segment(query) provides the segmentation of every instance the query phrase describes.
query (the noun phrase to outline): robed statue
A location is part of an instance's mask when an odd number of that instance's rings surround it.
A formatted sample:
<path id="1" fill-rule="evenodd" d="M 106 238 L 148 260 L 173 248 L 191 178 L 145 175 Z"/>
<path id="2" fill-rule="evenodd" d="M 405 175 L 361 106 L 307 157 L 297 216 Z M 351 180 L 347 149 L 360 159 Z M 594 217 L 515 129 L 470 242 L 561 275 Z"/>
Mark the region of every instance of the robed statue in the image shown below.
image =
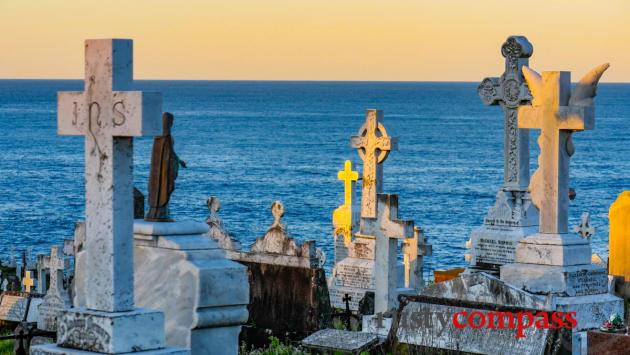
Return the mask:
<path id="1" fill-rule="evenodd" d="M 149 210 L 145 218 L 146 221 L 159 221 L 163 222 L 174 221 L 170 218 L 169 207 L 169 203 L 170 197 L 175 188 L 175 181 L 178 175 L 179 166 L 186 168 L 186 163 L 179 159 L 174 150 L 174 140 L 171 134 L 171 130 L 174 122 L 174 116 L 166 111 L 163 115 L 163 132 L 162 136 L 155 137 L 152 152 L 150 173 L 148 185 L 148 198 Z"/>

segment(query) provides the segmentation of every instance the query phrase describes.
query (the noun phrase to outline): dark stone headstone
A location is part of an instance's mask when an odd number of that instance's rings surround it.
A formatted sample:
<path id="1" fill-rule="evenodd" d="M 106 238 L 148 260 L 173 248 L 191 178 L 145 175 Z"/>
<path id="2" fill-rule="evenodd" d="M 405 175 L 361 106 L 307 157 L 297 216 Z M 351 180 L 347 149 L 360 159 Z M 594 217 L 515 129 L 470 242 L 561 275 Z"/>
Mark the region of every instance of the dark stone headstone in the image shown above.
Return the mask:
<path id="1" fill-rule="evenodd" d="M 599 331 L 588 331 L 587 334 L 588 354 L 609 355 L 617 355 L 628 354 L 630 347 L 630 336 L 624 334 L 606 333 Z"/>
<path id="2" fill-rule="evenodd" d="M 374 313 L 374 303 L 375 293 L 371 291 L 367 291 L 369 292 L 366 292 L 364 297 L 359 301 L 359 308 L 358 310 L 360 315 L 373 315 Z"/>

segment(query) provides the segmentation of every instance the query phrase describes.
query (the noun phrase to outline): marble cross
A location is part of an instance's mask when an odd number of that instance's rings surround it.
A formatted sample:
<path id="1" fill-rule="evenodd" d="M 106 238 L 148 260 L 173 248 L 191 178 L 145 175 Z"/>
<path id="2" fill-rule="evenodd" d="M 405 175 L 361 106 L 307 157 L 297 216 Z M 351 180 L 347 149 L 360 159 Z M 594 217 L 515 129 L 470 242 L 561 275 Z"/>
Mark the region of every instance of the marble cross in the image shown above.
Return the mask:
<path id="1" fill-rule="evenodd" d="M 580 224 L 573 227 L 573 231 L 585 239 L 589 239 L 594 235 L 596 231 L 594 227 L 590 225 L 590 215 L 588 212 L 584 212 L 581 216 L 581 219 Z"/>
<path id="2" fill-rule="evenodd" d="M 360 232 L 356 234 L 358 237 L 367 238 L 371 237 L 376 239 L 375 246 L 375 312 L 384 312 L 388 311 L 395 306 L 397 296 L 395 292 L 397 285 L 396 279 L 398 239 L 412 238 L 414 233 L 414 221 L 398 220 L 398 195 L 390 194 L 377 194 L 378 212 L 377 219 L 361 218 Z"/>
<path id="3" fill-rule="evenodd" d="M 542 76 L 525 66 L 522 70 L 533 97 L 531 106 L 520 106 L 518 110 L 518 128 L 541 129 L 538 141 L 540 152 L 538 159 L 538 169 L 532 178 L 531 190 L 533 203 L 540 209 L 540 234 L 563 234 L 568 232 L 569 178 L 569 161 L 575 150 L 571 137 L 573 132 L 594 129 L 594 114 L 593 99 L 599 79 L 609 65 L 605 64 L 596 68 L 585 76 L 576 87 L 575 92 L 571 94 L 570 72 L 553 71 L 543 72 Z"/>
<path id="4" fill-rule="evenodd" d="M 63 274 L 65 269 L 69 266 L 69 262 L 61 255 L 60 257 L 59 248 L 56 246 L 52 246 L 50 256 L 45 256 L 43 261 L 44 267 L 48 269 L 50 273 L 50 288 L 48 292 L 54 293 L 58 294 L 64 290 L 63 285 Z"/>
<path id="5" fill-rule="evenodd" d="M 363 170 L 361 204 L 361 218 L 377 218 L 377 206 L 376 202 L 377 194 L 382 192 L 382 164 L 386 159 L 390 151 L 397 150 L 397 138 L 393 138 L 389 137 L 385 128 L 382 123 L 383 117 L 383 111 L 371 109 L 367 111 L 366 120 L 359 130 L 357 135 L 351 137 L 351 146 L 358 149 L 359 155 L 363 162 Z"/>
<path id="6" fill-rule="evenodd" d="M 348 242 L 351 237 L 353 222 L 353 213 L 354 199 L 355 183 L 358 179 L 358 172 L 352 170 L 352 162 L 349 160 L 345 160 L 344 170 L 338 172 L 338 179 L 344 182 L 344 203 L 333 211 L 333 217 L 334 235 L 343 235 L 346 243 Z"/>
<path id="7" fill-rule="evenodd" d="M 510 36 L 502 46 L 501 52 L 505 60 L 505 71 L 500 78 L 495 77 L 485 78 L 478 87 L 478 93 L 483 103 L 487 105 L 501 105 L 504 111 L 504 178 L 503 191 L 526 191 L 529 184 L 529 134 L 528 130 L 518 128 L 517 110 L 520 105 L 527 104 L 531 99 L 530 94 L 521 74 L 521 68 L 528 65 L 528 61 L 533 52 L 533 45 L 523 36 Z"/>
<path id="8" fill-rule="evenodd" d="M 153 136 L 161 134 L 162 94 L 136 91 L 125 91 L 131 88 L 133 80 L 132 40 L 120 39 L 101 39 L 85 41 L 85 88 L 83 92 L 59 92 L 58 97 L 58 134 L 63 135 L 74 135 L 85 136 L 86 228 L 86 272 L 89 276 L 86 280 L 86 305 L 88 309 L 109 312 L 122 312 L 134 309 L 133 274 L 133 136 Z"/>
<path id="9" fill-rule="evenodd" d="M 23 288 L 26 293 L 30 293 L 31 291 L 31 289 L 34 285 L 34 280 L 32 277 L 32 271 L 27 271 L 29 270 L 25 271 L 25 275 L 22 280 L 22 282 Z"/>

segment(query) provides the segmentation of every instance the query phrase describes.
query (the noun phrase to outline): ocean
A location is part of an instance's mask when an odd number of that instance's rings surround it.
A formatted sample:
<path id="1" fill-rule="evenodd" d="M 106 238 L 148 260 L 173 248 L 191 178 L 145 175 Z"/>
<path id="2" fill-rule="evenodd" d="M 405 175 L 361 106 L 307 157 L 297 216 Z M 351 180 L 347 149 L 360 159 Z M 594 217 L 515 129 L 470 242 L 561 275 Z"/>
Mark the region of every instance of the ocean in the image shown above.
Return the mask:
<path id="1" fill-rule="evenodd" d="M 384 192 L 399 194 L 400 217 L 413 220 L 424 229 L 433 247 L 433 256 L 426 258 L 427 270 L 464 266 L 465 244 L 473 228 L 480 226 L 503 180 L 503 114 L 501 108 L 484 106 L 476 94 L 477 83 L 204 81 L 135 81 L 136 89 L 163 92 L 165 110 L 175 114 L 174 136 L 176 152 L 189 166 L 181 170 L 171 202 L 173 218 L 204 221 L 207 215 L 206 200 L 211 195 L 218 196 L 222 203 L 221 215 L 225 226 L 246 248 L 264 233 L 273 220 L 270 210 L 273 201 L 280 200 L 285 206 L 284 222 L 292 236 L 299 240 L 315 240 L 327 255 L 327 269 L 333 260 L 331 213 L 343 200 L 343 184 L 336 176 L 347 158 L 360 163 L 357 152 L 349 146 L 350 136 L 356 134 L 364 119 L 366 109 L 373 108 L 384 110 L 384 123 L 390 135 L 399 137 L 400 151 L 392 152 L 384 165 Z M 56 132 L 56 91 L 83 90 L 83 82 L 78 80 L 0 80 L 0 258 L 7 260 L 12 249 L 16 252 L 29 248 L 33 257 L 73 236 L 73 222 L 84 218 L 83 137 L 59 137 Z M 592 240 L 593 250 L 605 258 L 608 254 L 608 208 L 620 192 L 630 188 L 630 84 L 601 84 L 596 102 L 596 130 L 574 133 L 576 152 L 571 161 L 571 186 L 577 190 L 577 197 L 570 206 L 570 226 L 578 223 L 582 212 L 588 211 L 597 230 Z M 135 139 L 135 185 L 146 194 L 152 138 Z M 538 131 L 531 131 L 532 171 L 536 165 Z"/>

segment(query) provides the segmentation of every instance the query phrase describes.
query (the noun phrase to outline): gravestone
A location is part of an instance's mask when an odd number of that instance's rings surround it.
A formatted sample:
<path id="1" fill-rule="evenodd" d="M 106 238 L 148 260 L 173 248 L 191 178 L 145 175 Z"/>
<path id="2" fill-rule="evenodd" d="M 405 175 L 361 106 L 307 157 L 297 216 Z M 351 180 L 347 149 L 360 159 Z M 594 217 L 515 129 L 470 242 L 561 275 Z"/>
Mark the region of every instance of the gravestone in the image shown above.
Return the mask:
<path id="1" fill-rule="evenodd" d="M 102 39 L 85 41 L 85 90 L 81 92 L 64 92 L 58 94 L 58 133 L 62 135 L 79 135 L 85 137 L 86 229 L 85 253 L 86 285 L 85 308 L 73 308 L 64 312 L 58 319 L 57 344 L 32 347 L 31 354 L 65 354 L 95 352 L 115 354 L 158 350 L 162 353 L 187 354 L 187 350 L 164 348 L 164 317 L 161 312 L 138 309 L 134 306 L 133 269 L 133 136 L 160 135 L 161 94 L 135 91 L 122 91 L 131 88 L 133 79 L 132 40 Z"/>
<path id="2" fill-rule="evenodd" d="M 539 328 L 533 325 L 537 322 L 543 322 L 544 318 L 551 319 L 551 313 L 542 310 L 523 307 L 499 306 L 495 304 L 422 296 L 402 296 L 395 324 L 391 330 L 394 347 L 399 343 L 408 353 L 441 353 L 446 350 L 453 353 L 500 354 L 504 353 L 529 355 L 558 354 L 567 352 L 561 352 L 570 331 L 547 328 Z M 520 312 L 524 313 L 529 312 L 532 316 L 523 316 L 532 321 L 529 327 L 519 329 L 515 319 Z M 469 321 L 475 327 L 465 326 Z M 515 315 L 511 318 L 508 314 Z"/>
<path id="3" fill-rule="evenodd" d="M 58 319 L 62 312 L 70 308 L 72 304 L 69 296 L 63 285 L 63 281 L 64 271 L 69 265 L 68 261 L 59 252 L 59 248 L 55 246 L 51 248 L 50 256 L 44 257 L 43 262 L 43 267 L 50 270 L 50 287 L 47 292 L 38 308 L 40 316 L 37 323 L 38 329 L 49 331 L 57 331 Z"/>
<path id="4" fill-rule="evenodd" d="M 24 276 L 22 280 L 23 292 L 28 293 L 30 293 L 34 285 L 36 280 L 32 278 L 33 274 L 32 271 L 24 271 Z"/>
<path id="5" fill-rule="evenodd" d="M 521 240 L 516 248 L 515 263 L 503 265 L 501 269 L 501 280 L 532 293 L 550 295 L 558 310 L 576 312 L 577 331 L 597 327 L 611 314 L 624 312 L 622 300 L 608 293 L 608 279 L 606 270 L 591 263 L 592 252 L 589 240 L 568 232 L 569 178 L 569 159 L 576 152 L 571 136 L 573 132 L 594 129 L 594 112 L 593 99 L 599 79 L 609 65 L 605 64 L 594 69 L 580 81 L 571 93 L 570 72 L 544 72 L 542 76 L 527 67 L 523 67 L 523 73 L 533 97 L 531 106 L 520 106 L 518 116 L 519 128 L 542 129 L 538 142 L 540 149 L 538 169 L 532 178 L 531 190 L 533 202 L 540 210 L 539 232 Z"/>
<path id="6" fill-rule="evenodd" d="M 21 292 L 10 291 L 4 292 L 0 295 L 0 321 L 19 322 L 36 322 L 39 317 L 38 308 L 42 301 L 43 300 L 36 295 Z"/>
<path id="7" fill-rule="evenodd" d="M 520 106 L 529 104 L 531 99 L 530 93 L 521 73 L 521 68 L 527 65 L 533 50 L 531 43 L 524 36 L 510 36 L 501 47 L 501 52 L 505 60 L 505 71 L 502 76 L 484 79 L 478 87 L 478 94 L 485 105 L 500 105 L 504 113 L 504 184 L 497 193 L 495 205 L 491 207 L 484 220 L 483 226 L 472 231 L 471 237 L 470 272 L 482 271 L 497 274 L 500 265 L 513 262 L 515 250 L 518 241 L 526 236 L 538 232 L 538 211 L 532 203 L 528 190 L 529 178 L 529 133 L 527 129 L 518 128 L 517 111 Z"/>
<path id="8" fill-rule="evenodd" d="M 423 257 L 432 255 L 432 245 L 427 243 L 427 239 L 420 227 L 416 226 L 414 228 L 414 237 L 403 241 L 403 263 L 405 268 L 404 277 L 405 275 L 404 287 L 416 290 L 416 292 L 420 292 L 425 285 L 425 282 L 423 276 Z"/>
<path id="9" fill-rule="evenodd" d="M 591 224 L 590 219 L 590 215 L 588 212 L 584 212 L 581 216 L 580 223 L 573 227 L 573 232 L 577 234 L 583 238 L 589 240 L 595 234 L 596 230 Z"/>
<path id="10" fill-rule="evenodd" d="M 44 259 L 45 255 L 43 254 L 38 254 L 37 257 L 36 267 L 37 271 L 37 279 L 36 292 L 40 294 L 45 294 L 46 292 L 47 287 L 46 283 L 47 277 L 46 269 L 44 267 Z"/>
<path id="11" fill-rule="evenodd" d="M 624 191 L 618 197 L 615 202 L 611 205 L 608 216 L 610 221 L 609 240 L 609 274 L 623 277 L 626 281 L 630 281 L 630 191 Z"/>
<path id="12" fill-rule="evenodd" d="M 398 195 L 382 194 L 382 165 L 391 150 L 397 149 L 397 139 L 389 136 L 382 122 L 384 113 L 378 110 L 368 110 L 365 122 L 356 135 L 351 138 L 351 145 L 358 150 L 359 155 L 363 161 L 361 204 L 360 214 L 355 218 L 352 207 L 353 182 L 358 178 L 351 170 L 351 165 L 347 162 L 344 171 L 339 172 L 338 178 L 344 181 L 344 205 L 335 211 L 333 222 L 335 230 L 335 263 L 329 284 L 332 306 L 344 309 L 343 297 L 347 294 L 351 297 L 350 308 L 354 311 L 358 311 L 359 303 L 367 292 L 373 292 L 375 296 L 375 310 L 380 313 L 395 306 L 397 294 L 401 292 L 412 292 L 421 287 L 421 265 L 418 265 L 418 253 L 428 253 L 419 240 L 414 242 L 414 222 L 398 220 Z M 405 267 L 397 261 L 399 239 L 409 264 Z M 357 229 L 355 220 L 359 219 Z"/>
<path id="13" fill-rule="evenodd" d="M 240 341 L 259 347 L 267 344 L 271 335 L 289 341 L 299 340 L 317 330 L 331 326 L 331 313 L 330 300 L 325 276 L 323 255 L 316 246 L 315 241 L 308 240 L 301 243 L 290 236 L 287 227 L 282 220 L 285 210 L 281 202 L 275 201 L 271 207 L 273 221 L 264 236 L 257 238 L 248 252 L 244 251 L 227 251 L 229 258 L 247 266 L 249 278 L 249 318 L 241 333 Z"/>

